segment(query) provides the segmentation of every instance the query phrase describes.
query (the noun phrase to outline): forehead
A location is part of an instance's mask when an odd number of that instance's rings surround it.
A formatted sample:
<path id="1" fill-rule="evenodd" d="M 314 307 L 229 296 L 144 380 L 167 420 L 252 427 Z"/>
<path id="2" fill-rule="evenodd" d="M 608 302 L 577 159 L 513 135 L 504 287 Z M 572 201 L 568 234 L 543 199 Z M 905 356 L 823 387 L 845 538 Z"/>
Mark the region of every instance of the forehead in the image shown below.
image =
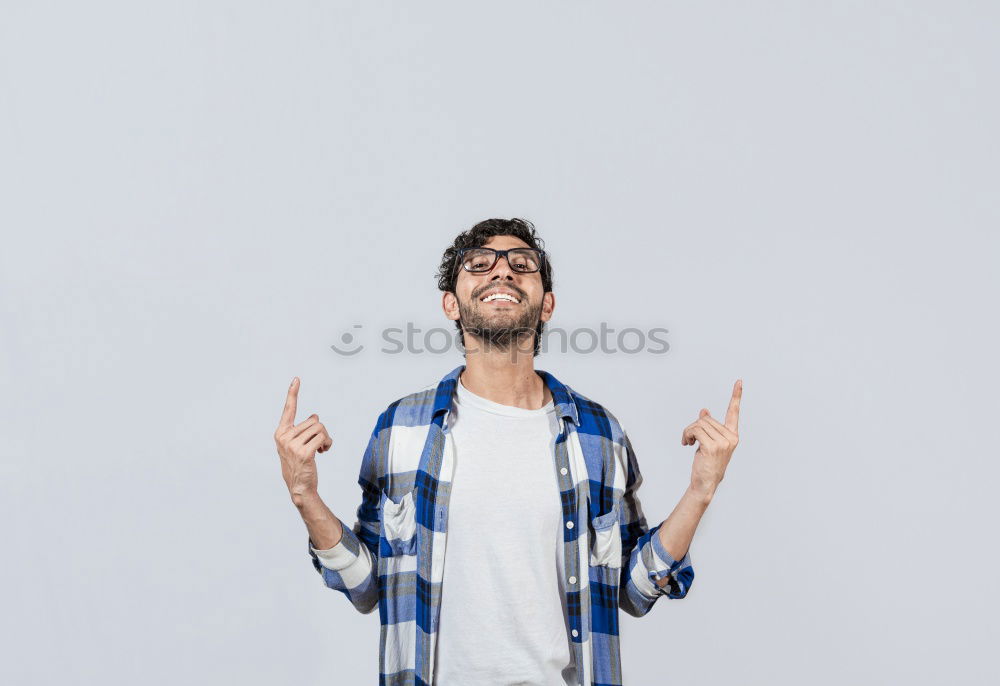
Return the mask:
<path id="1" fill-rule="evenodd" d="M 500 235 L 492 237 L 482 245 L 482 246 L 501 250 L 505 249 L 525 247 L 526 248 L 532 247 L 527 243 L 518 237 L 507 235 Z"/>

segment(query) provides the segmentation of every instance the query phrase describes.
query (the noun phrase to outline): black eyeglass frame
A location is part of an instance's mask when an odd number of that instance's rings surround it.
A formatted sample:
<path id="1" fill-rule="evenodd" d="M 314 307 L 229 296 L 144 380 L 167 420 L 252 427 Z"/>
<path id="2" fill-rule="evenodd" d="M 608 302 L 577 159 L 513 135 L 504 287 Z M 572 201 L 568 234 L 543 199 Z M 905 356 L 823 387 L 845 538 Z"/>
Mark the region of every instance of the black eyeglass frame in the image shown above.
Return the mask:
<path id="1" fill-rule="evenodd" d="M 507 260 L 508 264 L 512 271 L 521 274 L 526 274 L 539 273 L 544 269 L 546 256 L 546 251 L 536 248 L 527 248 L 523 247 L 501 250 L 485 247 L 471 247 L 460 249 L 456 255 L 456 264 L 461 266 L 466 272 L 476 274 L 488 273 L 494 268 L 501 257 Z M 494 253 L 494 259 L 488 268 L 480 271 L 475 271 L 465 268 L 463 257 L 467 252 L 475 251 L 478 250 L 487 250 Z M 530 271 L 523 271 L 516 268 L 511 264 L 509 257 L 509 252 L 530 251 L 538 254 L 538 268 Z"/>

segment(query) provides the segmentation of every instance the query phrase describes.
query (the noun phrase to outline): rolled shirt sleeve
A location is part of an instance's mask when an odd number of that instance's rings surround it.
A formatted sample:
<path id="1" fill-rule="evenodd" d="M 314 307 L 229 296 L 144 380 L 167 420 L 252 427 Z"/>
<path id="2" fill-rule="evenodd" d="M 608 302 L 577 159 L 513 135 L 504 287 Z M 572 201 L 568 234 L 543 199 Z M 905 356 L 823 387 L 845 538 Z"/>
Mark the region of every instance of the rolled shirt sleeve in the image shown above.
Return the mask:
<path id="1" fill-rule="evenodd" d="M 685 597 L 693 580 L 694 572 L 688 552 L 679 560 L 675 560 L 663 546 L 659 536 L 659 525 L 650 532 L 651 553 L 648 560 L 642 560 L 646 572 L 654 587 L 656 595 L 665 595 L 673 599 L 679 599 Z M 656 582 L 666 576 L 671 578 L 665 586 L 660 587 Z"/>
<path id="2" fill-rule="evenodd" d="M 621 522 L 623 557 L 628 555 L 628 562 L 623 567 L 619 593 L 619 607 L 635 617 L 644 616 L 662 595 L 675 600 L 685 598 L 693 582 L 694 572 L 689 553 L 679 560 L 675 560 L 662 545 L 658 533 L 661 525 L 649 528 L 637 493 L 643 478 L 628 435 L 623 433 L 628 467 Z M 668 576 L 671 580 L 661 588 L 656 581 Z"/>
<path id="3" fill-rule="evenodd" d="M 308 542 L 308 550 L 315 569 L 321 574 L 324 584 L 329 588 L 340 591 L 346 596 L 359 612 L 366 614 L 372 611 L 377 604 L 378 596 L 375 573 L 376 563 L 367 547 L 361 543 L 356 534 L 350 529 L 343 527 L 343 534 L 340 541 L 330 549 L 320 550 L 315 548 L 310 538 Z"/>
<path id="4" fill-rule="evenodd" d="M 376 424 L 363 457 L 358 482 L 362 490 L 362 501 L 357 510 L 357 521 L 352 529 L 342 524 L 342 536 L 340 541 L 330 549 L 322 550 L 316 549 L 310 536 L 308 540 L 308 552 L 315 570 L 321 575 L 325 585 L 344 594 L 359 612 L 367 615 L 378 605 L 378 548 L 381 524 L 380 491 L 377 472 L 382 444 L 379 439 L 379 434 L 385 420 L 384 412 Z"/>

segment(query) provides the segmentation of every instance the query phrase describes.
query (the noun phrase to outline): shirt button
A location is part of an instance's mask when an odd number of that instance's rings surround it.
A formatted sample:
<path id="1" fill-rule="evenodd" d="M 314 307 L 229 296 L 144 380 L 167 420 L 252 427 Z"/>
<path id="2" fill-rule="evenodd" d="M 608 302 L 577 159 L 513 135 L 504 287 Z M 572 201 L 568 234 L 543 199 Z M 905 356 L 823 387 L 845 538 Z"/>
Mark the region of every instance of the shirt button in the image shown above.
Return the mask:
<path id="1" fill-rule="evenodd" d="M 574 523 L 571 521 L 567 521 L 566 524 L 566 528 L 571 529 L 574 527 Z"/>
<path id="2" fill-rule="evenodd" d="M 571 584 L 575 584 L 577 580 L 575 576 L 570 576 L 569 579 L 569 583 Z"/>
<path id="3" fill-rule="evenodd" d="M 572 636 L 574 637 L 578 636 L 578 631 L 575 629 L 574 628 L 571 632 Z"/>
<path id="4" fill-rule="evenodd" d="M 560 469 L 560 473 L 565 476 L 568 472 L 567 468 L 564 467 Z"/>

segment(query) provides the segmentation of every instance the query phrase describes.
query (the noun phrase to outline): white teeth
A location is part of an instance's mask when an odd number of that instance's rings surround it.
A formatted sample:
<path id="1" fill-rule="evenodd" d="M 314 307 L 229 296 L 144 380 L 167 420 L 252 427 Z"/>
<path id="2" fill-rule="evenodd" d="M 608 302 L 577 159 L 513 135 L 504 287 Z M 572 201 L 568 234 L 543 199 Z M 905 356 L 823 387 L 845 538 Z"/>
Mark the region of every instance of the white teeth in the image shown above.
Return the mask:
<path id="1" fill-rule="evenodd" d="M 516 303 L 519 303 L 519 300 L 512 296 L 508 294 L 502 293 L 495 293 L 488 296 L 481 301 L 484 302 L 490 302 L 494 300 L 501 299 Z"/>

